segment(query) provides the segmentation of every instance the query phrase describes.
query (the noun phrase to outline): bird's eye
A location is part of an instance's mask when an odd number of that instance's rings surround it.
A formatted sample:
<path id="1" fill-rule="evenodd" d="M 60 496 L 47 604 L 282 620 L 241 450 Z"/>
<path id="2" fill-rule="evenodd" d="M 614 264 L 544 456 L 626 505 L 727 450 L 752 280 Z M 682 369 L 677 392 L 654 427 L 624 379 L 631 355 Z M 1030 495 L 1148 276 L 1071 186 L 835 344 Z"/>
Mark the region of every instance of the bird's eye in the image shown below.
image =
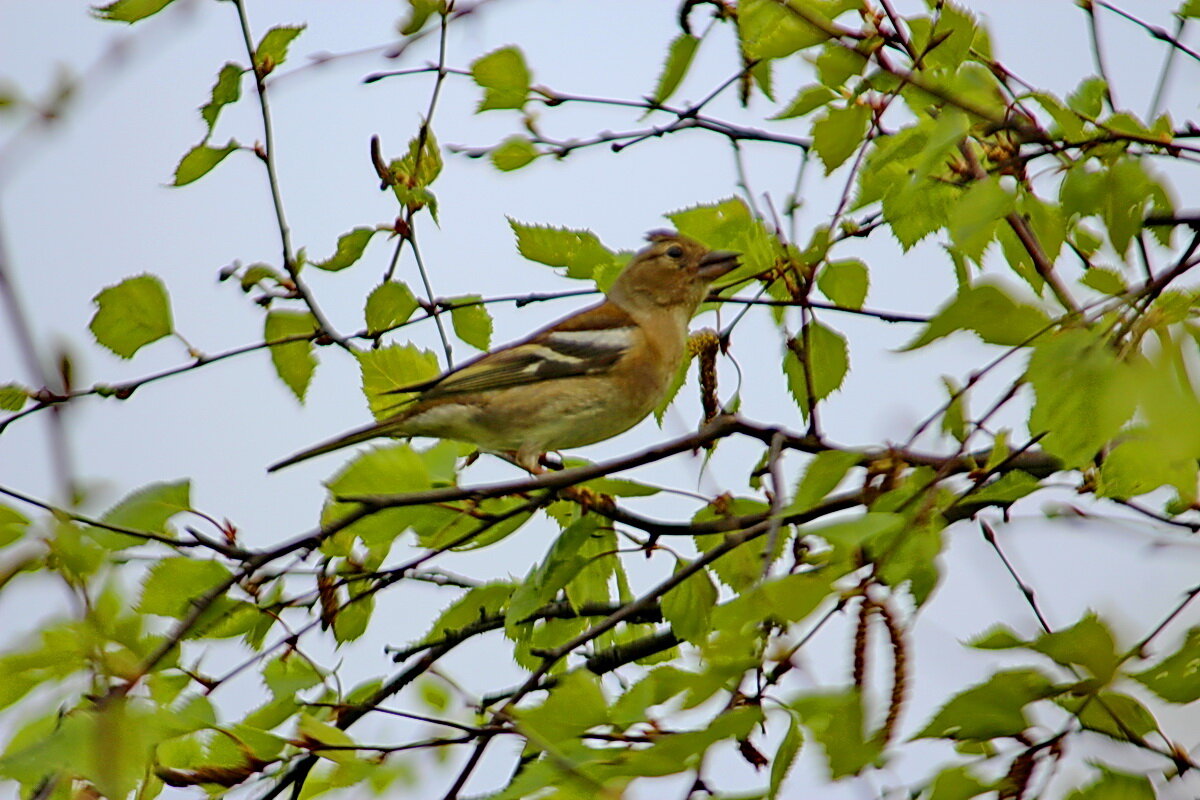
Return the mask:
<path id="1" fill-rule="evenodd" d="M 674 245 L 667 249 L 666 254 L 671 257 L 677 259 L 683 256 L 684 253 L 683 248 L 678 245 Z"/>

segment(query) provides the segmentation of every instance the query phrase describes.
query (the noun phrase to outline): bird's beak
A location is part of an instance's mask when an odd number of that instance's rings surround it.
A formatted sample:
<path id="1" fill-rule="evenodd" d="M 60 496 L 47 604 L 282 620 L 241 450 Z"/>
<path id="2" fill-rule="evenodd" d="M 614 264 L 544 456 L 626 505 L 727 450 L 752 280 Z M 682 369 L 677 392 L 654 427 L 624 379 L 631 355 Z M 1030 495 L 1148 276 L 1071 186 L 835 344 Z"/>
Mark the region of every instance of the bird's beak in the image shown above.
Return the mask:
<path id="1" fill-rule="evenodd" d="M 707 280 L 714 280 L 728 273 L 739 266 L 739 254 L 729 251 L 710 251 L 700 261 L 698 273 L 701 277 Z"/>

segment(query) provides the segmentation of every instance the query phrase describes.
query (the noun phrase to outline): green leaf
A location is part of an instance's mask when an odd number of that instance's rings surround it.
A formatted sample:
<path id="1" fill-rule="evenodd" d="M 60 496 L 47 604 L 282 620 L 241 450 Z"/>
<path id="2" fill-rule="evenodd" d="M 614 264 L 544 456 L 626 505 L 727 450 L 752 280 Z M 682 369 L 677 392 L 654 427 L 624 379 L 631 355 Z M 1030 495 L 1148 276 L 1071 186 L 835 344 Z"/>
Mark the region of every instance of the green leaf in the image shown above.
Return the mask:
<path id="1" fill-rule="evenodd" d="M 271 29 L 263 36 L 255 50 L 253 61 L 256 72 L 261 76 L 265 76 L 286 61 L 288 49 L 291 43 L 299 34 L 305 30 L 306 24 L 297 26 L 278 26 Z"/>
<path id="2" fill-rule="evenodd" d="M 1041 444 L 1047 452 L 1061 459 L 1068 470 L 1089 464 L 1098 451 L 1115 436 L 1134 411 L 1133 375 L 1117 358 L 1103 338 L 1090 331 L 1071 329 L 1042 339 L 1034 348 L 1026 375 L 1036 394 L 1036 401 L 1027 424 L 1032 435 L 1045 434 Z"/>
<path id="3" fill-rule="evenodd" d="M 1158 796 L 1150 780 L 1146 776 L 1117 772 L 1099 764 L 1101 776 L 1083 788 L 1077 789 L 1067 796 L 1066 800 L 1154 800 Z"/>
<path id="4" fill-rule="evenodd" d="M 7 506 L 0 505 L 0 547 L 4 547 L 22 538 L 27 530 L 30 520 L 19 512 Z"/>
<path id="5" fill-rule="evenodd" d="M 16 412 L 21 410 L 25 405 L 31 396 L 30 390 L 14 382 L 4 384 L 0 384 L 0 410 Z"/>
<path id="6" fill-rule="evenodd" d="M 855 104 L 844 108 L 830 108 L 812 123 L 812 147 L 824 165 L 826 175 L 830 174 L 862 145 L 872 116 L 872 111 L 868 106 Z"/>
<path id="7" fill-rule="evenodd" d="M 1089 77 L 1079 84 L 1075 92 L 1069 95 L 1067 99 L 1067 104 L 1070 109 L 1080 115 L 1094 120 L 1101 115 L 1107 86 L 1106 82 L 1101 77 Z"/>
<path id="8" fill-rule="evenodd" d="M 212 89 L 209 102 L 200 108 L 200 113 L 206 124 L 210 135 L 223 107 L 238 100 L 240 96 L 240 88 L 241 78 L 244 70 L 240 65 L 230 62 L 223 66 Z"/>
<path id="9" fill-rule="evenodd" d="M 116 1 L 104 6 L 95 6 L 91 9 L 93 14 L 102 20 L 133 23 L 158 13 L 174 0 L 114 0 Z"/>
<path id="10" fill-rule="evenodd" d="M 1102 293 L 1113 296 L 1123 294 L 1128 288 L 1123 276 L 1115 270 L 1101 267 L 1094 267 L 1087 270 L 1081 280 L 1083 284 Z"/>
<path id="11" fill-rule="evenodd" d="M 849 470 L 858 465 L 862 458 L 861 454 L 852 451 L 828 450 L 816 454 L 806 467 L 803 475 L 796 487 L 790 511 L 802 512 L 814 507 L 839 485 Z"/>
<path id="12" fill-rule="evenodd" d="M 767 796 L 767 800 L 774 800 L 779 797 L 779 793 L 800 749 L 803 742 L 803 733 L 800 727 L 798 714 L 790 713 L 788 729 L 780 743 L 775 755 L 771 762 L 769 785 Z"/>
<path id="13" fill-rule="evenodd" d="M 941 738 L 983 741 L 1004 736 L 1015 736 L 1022 733 L 1030 726 L 1023 709 L 1029 703 L 1052 696 L 1056 691 L 1054 685 L 1042 673 L 1032 670 L 1011 670 L 996 672 L 984 682 L 958 693 L 941 708 L 915 738 Z"/>
<path id="14" fill-rule="evenodd" d="M 531 708 L 513 709 L 518 728 L 541 748 L 552 748 L 568 742 L 589 729 L 607 722 L 607 705 L 597 677 L 579 669 L 563 676 L 555 686 L 550 689 L 545 701 L 541 705 Z"/>
<path id="15" fill-rule="evenodd" d="M 190 498 L 190 480 L 181 480 L 173 483 L 153 483 L 132 492 L 107 511 L 99 520 L 110 525 L 166 535 L 173 535 L 173 531 L 165 524 L 173 517 L 180 513 L 192 510 Z M 141 543 L 142 539 L 137 539 L 112 532 L 106 532 L 112 536 L 118 537 L 127 544 Z M 97 531 L 97 536 L 105 536 L 104 532 Z"/>
<path id="16" fill-rule="evenodd" d="M 694 357 L 691 353 L 687 353 L 680 362 L 665 393 L 657 406 L 653 409 L 654 419 L 661 429 L 666 410 L 670 407 L 686 380 L 688 371 Z"/>
<path id="17" fill-rule="evenodd" d="M 482 295 L 464 295 L 450 298 L 449 301 L 452 306 L 451 317 L 455 334 L 463 341 L 479 350 L 486 351 L 490 348 L 493 325 L 491 316 L 483 305 L 477 302 L 482 300 Z M 475 305 L 464 305 L 475 301 Z"/>
<path id="18" fill-rule="evenodd" d="M 355 746 L 353 738 L 346 732 L 334 726 L 319 720 L 307 713 L 301 713 L 298 719 L 297 730 L 298 737 L 306 742 L 314 754 L 335 762 L 343 763 L 356 760 L 355 750 L 343 749 Z M 322 744 L 342 749 L 319 749 Z"/>
<path id="19" fill-rule="evenodd" d="M 411 36 L 421 30 L 430 16 L 435 13 L 441 14 L 445 12 L 444 0 L 408 0 L 410 8 L 410 16 L 401 26 L 399 32 L 404 36 Z"/>
<path id="20" fill-rule="evenodd" d="M 554 541 L 542 562 L 531 569 L 529 573 L 513 594 L 505 614 L 506 630 L 515 641 L 518 637 L 517 627 L 526 621 L 529 616 L 548 603 L 587 565 L 587 558 L 581 553 L 587 541 L 597 535 L 597 523 L 594 515 L 586 515 L 566 528 Z"/>
<path id="21" fill-rule="evenodd" d="M 973 182 L 953 207 L 949 218 L 948 227 L 951 238 L 957 248 L 974 261 L 980 263 L 988 244 L 995 238 L 999 221 L 1015 209 L 1015 198 L 1002 185 L 997 176 Z"/>
<path id="22" fill-rule="evenodd" d="M 98 343 L 125 359 L 131 358 L 140 348 L 173 333 L 173 321 L 169 299 L 161 279 L 154 275 L 145 274 L 129 278 L 98 293 L 92 300 L 99 307 L 88 326 Z"/>
<path id="23" fill-rule="evenodd" d="M 825 105 L 837 97 L 835 93 L 825 85 L 811 85 L 801 89 L 784 109 L 769 119 L 776 120 L 789 119 L 806 115 Z"/>
<path id="24" fill-rule="evenodd" d="M 867 266 L 857 258 L 828 262 L 818 275 L 817 285 L 821 292 L 834 303 L 847 308 L 860 309 L 867 295 L 869 280 Z"/>
<path id="25" fill-rule="evenodd" d="M 700 41 L 698 37 L 683 33 L 676 37 L 672 42 L 668 51 L 668 55 L 658 79 L 655 89 L 651 96 L 654 103 L 664 103 L 676 90 L 685 76 L 692 62 Z"/>
<path id="26" fill-rule="evenodd" d="M 183 557 L 161 559 L 152 566 L 143 583 L 141 596 L 137 608 L 140 613 L 181 618 L 189 612 L 194 601 L 229 579 L 231 574 L 228 568 L 216 562 Z"/>
<path id="27" fill-rule="evenodd" d="M 1076 716 L 1085 729 L 1099 733 L 1121 742 L 1134 741 L 1158 731 L 1158 725 L 1153 715 L 1142 703 L 1129 695 L 1117 692 L 1094 692 L 1086 690 L 1077 695 L 1066 695 L 1056 699 L 1059 705 Z"/>
<path id="28" fill-rule="evenodd" d="M 313 352 L 314 348 L 311 338 L 305 338 L 295 341 L 270 345 L 270 356 L 277 374 L 293 393 L 299 401 L 303 401 L 312 376 L 318 362 Z M 290 311 L 272 311 L 266 316 L 264 330 L 264 342 L 269 343 L 292 337 L 311 337 L 320 327 L 310 312 Z"/>
<path id="29" fill-rule="evenodd" d="M 335 253 L 325 260 L 311 262 L 314 267 L 331 272 L 339 271 L 352 265 L 360 259 L 368 243 L 375 234 L 380 232 L 380 228 L 359 227 L 339 236 Z"/>
<path id="30" fill-rule="evenodd" d="M 815 64 L 820 82 L 827 87 L 835 89 L 840 88 L 853 76 L 860 74 L 867 62 L 866 58 L 856 50 L 850 49 L 838 42 L 826 45 L 816 59 Z"/>
<path id="31" fill-rule="evenodd" d="M 1197 667 L 1200 663 L 1200 627 L 1194 627 L 1189 630 L 1183 643 L 1177 650 L 1153 666 L 1131 676 L 1166 701 L 1178 704 L 1190 703 L 1200 699 L 1200 682 L 1197 678 Z"/>
<path id="32" fill-rule="evenodd" d="M 471 588 L 460 598 L 445 609 L 435 621 L 428 632 L 418 642 L 427 643 L 439 641 L 448 635 L 455 633 L 484 618 L 497 616 L 505 607 L 514 592 L 513 584 L 506 582 L 494 582 Z"/>
<path id="33" fill-rule="evenodd" d="M 1121 441 L 1105 455 L 1099 475 L 1097 496 L 1126 499 L 1149 493 L 1163 486 L 1172 486 L 1178 489 L 1183 498 L 1195 493 L 1197 470 L 1196 457 L 1187 452 L 1188 448 L 1177 450 L 1172 445 L 1183 444 L 1177 439 L 1173 442 L 1164 440 L 1165 431 L 1144 430 L 1127 432 Z"/>
<path id="34" fill-rule="evenodd" d="M 789 390 L 806 419 L 814 403 L 827 397 L 841 386 L 849 369 L 848 349 L 845 337 L 820 323 L 811 322 L 796 339 L 808 364 L 810 375 L 806 376 L 805 369 L 791 348 L 786 351 L 784 359 L 784 372 L 787 377 Z M 809 391 L 811 385 L 811 398 Z"/>
<path id="35" fill-rule="evenodd" d="M 186 185 L 199 179 L 209 172 L 231 153 L 239 148 L 238 143 L 231 138 L 224 147 L 214 148 L 202 143 L 194 147 L 183 156 L 176 168 L 172 185 L 177 187 Z"/>
<path id="36" fill-rule="evenodd" d="M 1177 16 L 1185 18 L 1200 18 L 1200 0 L 1184 0 L 1179 9 L 1175 13 Z"/>
<path id="37" fill-rule="evenodd" d="M 751 59 L 775 59 L 785 57 L 799 50 L 826 41 L 829 37 L 825 31 L 773 0 L 742 0 L 738 6 L 738 32 L 745 55 Z M 827 17 L 815 8 L 815 3 L 805 3 L 804 12 L 820 23 L 831 25 Z"/>
<path id="38" fill-rule="evenodd" d="M 532 77 L 520 48 L 508 46 L 493 51 L 474 61 L 469 68 L 475 83 L 485 90 L 483 98 L 477 108 L 476 113 L 492 109 L 522 109 L 525 105 Z"/>
<path id="39" fill-rule="evenodd" d="M 430 351 L 417 349 L 414 345 L 390 346 L 356 353 L 359 362 L 363 391 L 373 415 L 378 421 L 392 415 L 406 401 L 404 396 L 392 392 L 436 377 L 440 372 L 436 355 Z"/>
<path id="40" fill-rule="evenodd" d="M 676 635 L 685 640 L 694 643 L 699 643 L 705 640 L 711 632 L 711 621 L 712 611 L 717 601 L 717 590 L 706 570 L 701 569 L 687 578 L 663 596 L 661 602 L 662 613 Z M 676 571 L 686 565 L 679 564 Z"/>
<path id="41" fill-rule="evenodd" d="M 945 4 L 938 9 L 937 23 L 931 34 L 931 40 L 937 42 L 923 57 L 924 65 L 955 71 L 963 64 L 978 33 L 974 17 L 954 4 Z"/>
<path id="42" fill-rule="evenodd" d="M 969 800 L 991 790 L 991 785 L 980 781 L 966 766 L 955 766 L 942 769 L 932 783 L 928 795 L 922 795 L 923 800 Z"/>
<path id="43" fill-rule="evenodd" d="M 825 753 L 831 778 L 835 780 L 857 774 L 881 757 L 881 742 L 877 738 L 865 736 L 862 701 L 858 690 L 818 693 L 795 700 L 790 706 L 798 713 L 815 740 L 820 743 Z"/>
<path id="44" fill-rule="evenodd" d="M 492 149 L 489 155 L 493 165 L 500 171 L 513 171 L 526 166 L 537 158 L 541 154 L 527 137 L 515 135 L 505 139 Z"/>
<path id="45" fill-rule="evenodd" d="M 377 494 L 393 494 L 427 490 L 431 485 L 428 469 L 420 456 L 407 443 L 369 449 L 359 455 L 326 482 L 331 499 L 321 511 L 321 525 L 333 525 L 361 508 L 358 504 L 337 502 L 335 498 Z M 372 514 L 354 523 L 328 542 L 327 553 L 345 555 L 339 551 L 345 541 L 358 537 L 369 547 L 384 549 L 411 525 L 420 512 L 405 508 L 391 508 Z"/>
<path id="46" fill-rule="evenodd" d="M 352 597 L 353 602 L 349 602 L 340 606 L 334 618 L 332 628 L 335 640 L 340 644 L 356 640 L 365 633 L 374 610 L 375 596 L 370 594 Z"/>
<path id="47" fill-rule="evenodd" d="M 1049 325 L 1049 318 L 1037 307 L 1016 302 L 1003 288 L 988 283 L 962 287 L 954 299 L 940 309 L 919 336 L 901 349 L 908 351 L 923 347 L 956 331 L 963 330 L 975 332 L 985 343 L 1007 346 L 1015 346 L 1024 343 Z"/>
<path id="48" fill-rule="evenodd" d="M 378 333 L 396 327 L 407 321 L 419 306 L 418 302 L 406 283 L 395 281 L 388 281 L 377 286 L 367 298 L 364 311 L 367 329 L 371 333 Z"/>
<path id="49" fill-rule="evenodd" d="M 440 148 L 432 129 L 426 128 L 423 134 L 419 133 L 410 139 L 407 152 L 403 157 L 390 161 L 389 170 L 393 178 L 393 191 L 402 204 L 419 206 L 429 204 L 433 196 L 423 190 L 433 183 L 443 169 L 443 161 Z"/>
<path id="50" fill-rule="evenodd" d="M 1030 644 L 1031 648 L 1051 658 L 1057 663 L 1067 666 L 1081 666 L 1103 685 L 1110 682 L 1121 659 L 1116 650 L 1116 643 L 1108 626 L 1093 613 L 1088 613 L 1073 626 L 1040 636 Z"/>
<path id="51" fill-rule="evenodd" d="M 614 265 L 617 261 L 617 255 L 603 245 L 592 231 L 523 224 L 510 217 L 508 221 L 516 236 L 518 251 L 527 259 L 554 267 L 567 267 L 566 277 L 582 279 L 592 278 L 598 270 Z"/>

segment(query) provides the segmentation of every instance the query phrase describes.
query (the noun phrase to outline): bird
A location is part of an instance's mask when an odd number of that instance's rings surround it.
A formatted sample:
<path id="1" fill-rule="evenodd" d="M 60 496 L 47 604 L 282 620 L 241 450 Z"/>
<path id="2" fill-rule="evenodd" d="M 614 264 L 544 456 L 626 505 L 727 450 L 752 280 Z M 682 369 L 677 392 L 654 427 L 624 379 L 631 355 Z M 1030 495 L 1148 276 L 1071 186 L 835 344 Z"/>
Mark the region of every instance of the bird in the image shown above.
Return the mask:
<path id="1" fill-rule="evenodd" d="M 738 253 L 710 249 L 695 240 L 671 231 L 659 230 L 646 234 L 649 245 L 634 255 L 609 288 L 602 302 L 574 313 L 518 341 L 483 354 L 428 381 L 395 389 L 395 393 L 418 393 L 392 415 L 297 453 L 267 468 L 269 473 L 322 454 L 379 437 L 430 437 L 468 442 L 483 450 L 508 454 L 516 464 L 533 474 L 542 473 L 541 458 L 544 453 L 588 445 L 617 436 L 640 422 L 662 401 L 685 354 L 689 322 L 708 293 L 710 283 L 739 266 Z"/>

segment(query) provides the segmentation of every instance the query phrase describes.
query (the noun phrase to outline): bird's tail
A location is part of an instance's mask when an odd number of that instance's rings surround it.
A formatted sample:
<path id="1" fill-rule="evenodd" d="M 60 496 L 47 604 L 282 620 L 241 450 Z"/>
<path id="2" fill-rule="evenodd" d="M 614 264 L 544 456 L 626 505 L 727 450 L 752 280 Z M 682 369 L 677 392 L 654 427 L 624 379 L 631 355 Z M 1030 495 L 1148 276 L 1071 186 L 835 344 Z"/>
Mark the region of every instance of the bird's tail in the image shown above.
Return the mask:
<path id="1" fill-rule="evenodd" d="M 267 472 L 274 472 L 283 468 L 319 455 L 372 439 L 386 434 L 386 424 L 377 422 L 351 431 L 340 436 L 301 451 L 287 458 L 268 467 Z"/>

